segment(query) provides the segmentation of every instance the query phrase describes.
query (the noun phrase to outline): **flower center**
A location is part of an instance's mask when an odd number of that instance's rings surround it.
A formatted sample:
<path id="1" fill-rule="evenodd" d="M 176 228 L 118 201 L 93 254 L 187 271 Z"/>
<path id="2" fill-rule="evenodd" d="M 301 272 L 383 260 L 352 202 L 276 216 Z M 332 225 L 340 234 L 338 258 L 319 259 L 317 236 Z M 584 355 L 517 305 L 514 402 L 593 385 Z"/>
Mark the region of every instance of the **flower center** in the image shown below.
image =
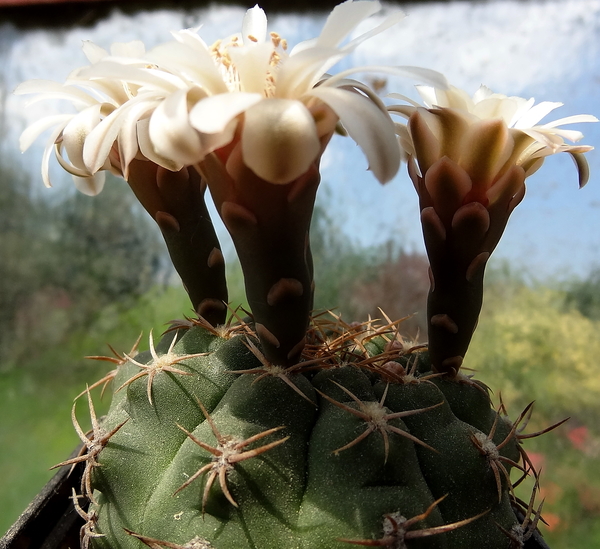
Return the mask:
<path id="1" fill-rule="evenodd" d="M 239 72 L 230 54 L 230 50 L 234 48 L 245 47 L 252 47 L 253 44 L 242 44 L 240 35 L 234 35 L 224 42 L 221 38 L 211 45 L 209 49 L 222 76 L 230 92 L 236 92 L 243 91 Z M 288 47 L 287 39 L 282 38 L 277 32 L 270 32 L 270 38 L 272 46 L 272 50 L 265 76 L 264 88 L 263 92 L 266 97 L 273 97 L 275 90 L 275 76 L 278 68 L 283 59 L 287 57 L 286 51 Z M 259 39 L 252 35 L 246 37 L 250 43 L 258 43 Z"/>

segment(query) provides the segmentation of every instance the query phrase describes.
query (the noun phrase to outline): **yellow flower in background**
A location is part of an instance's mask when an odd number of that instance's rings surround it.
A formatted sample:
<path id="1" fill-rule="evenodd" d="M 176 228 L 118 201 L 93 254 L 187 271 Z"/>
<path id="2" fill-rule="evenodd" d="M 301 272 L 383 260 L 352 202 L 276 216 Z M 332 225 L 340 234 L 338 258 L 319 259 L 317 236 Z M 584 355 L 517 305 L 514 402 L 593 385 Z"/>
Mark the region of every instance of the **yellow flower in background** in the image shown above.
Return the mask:
<path id="1" fill-rule="evenodd" d="M 588 165 L 584 155 L 594 147 L 565 143 L 565 139 L 575 144 L 584 136 L 581 132 L 560 127 L 583 122 L 596 122 L 597 118 L 590 115 L 576 115 L 541 124 L 542 118 L 563 104 L 543 101 L 535 106 L 534 100 L 497 94 L 482 85 L 472 98 L 465 92 L 454 87 L 443 89 L 419 86 L 418 90 L 426 106 L 421 106 L 405 97 L 392 94 L 393 98 L 405 100 L 409 105 L 393 105 L 389 110 L 408 119 L 407 124 L 396 124 L 397 133 L 409 164 L 409 170 L 424 204 L 432 205 L 446 225 L 460 206 L 470 202 L 478 202 L 488 208 L 496 204 L 514 208 L 524 193 L 524 179 L 540 168 L 547 156 L 563 152 L 569 153 L 576 162 L 580 186 L 586 185 L 589 175 Z"/>
<path id="2" fill-rule="evenodd" d="M 15 93 L 41 93 L 40 99 L 62 97 L 69 100 L 80 110 L 79 114 L 45 118 L 26 130 L 20 143 L 24 151 L 43 130 L 53 128 L 43 162 L 44 181 L 49 185 L 48 160 L 53 146 L 62 167 L 85 182 L 78 185 L 85 193 L 94 194 L 102 188 L 96 181 L 100 171 L 110 169 L 128 178 L 129 167 L 133 159 L 146 159 L 171 171 L 200 163 L 209 154 L 220 151 L 219 158 L 226 164 L 231 152 L 261 178 L 272 183 L 284 184 L 298 178 L 318 159 L 336 127 L 351 136 L 362 149 L 376 178 L 382 182 L 389 181 L 399 169 L 400 155 L 392 121 L 383 103 L 368 86 L 348 77 L 357 71 L 380 71 L 416 77 L 423 82 L 444 86 L 445 79 L 437 72 L 411 67 L 362 67 L 330 76 L 328 71 L 364 41 L 396 24 L 405 16 L 400 12 L 391 13 L 370 30 L 348 41 L 347 37 L 359 24 L 382 9 L 378 1 L 348 1 L 334 8 L 317 38 L 302 42 L 289 51 L 286 40 L 276 33 L 268 33 L 265 12 L 256 5 L 243 18 L 242 33 L 208 46 L 193 28 L 173 33 L 174 39 L 147 52 L 141 43 L 115 45 L 109 53 L 89 43 L 83 48 L 91 64 L 74 72 L 64 86 L 51 82 L 25 82 Z"/>

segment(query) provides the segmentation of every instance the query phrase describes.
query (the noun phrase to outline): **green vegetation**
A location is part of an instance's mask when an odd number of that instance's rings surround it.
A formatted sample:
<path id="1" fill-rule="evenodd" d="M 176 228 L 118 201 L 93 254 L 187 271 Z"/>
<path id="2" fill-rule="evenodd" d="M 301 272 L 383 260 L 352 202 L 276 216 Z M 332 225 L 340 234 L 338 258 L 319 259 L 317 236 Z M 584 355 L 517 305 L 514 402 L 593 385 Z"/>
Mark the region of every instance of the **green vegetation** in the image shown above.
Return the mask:
<path id="1" fill-rule="evenodd" d="M 541 480 L 544 515 L 549 525 L 540 527 L 550 546 L 565 549 L 600 546 L 600 475 L 597 464 L 600 453 L 600 365 L 597 358 L 600 352 L 600 319 L 586 317 L 575 307 L 571 283 L 568 291 L 539 286 L 531 287 L 510 279 L 497 279 L 488 289 L 481 319 L 464 365 L 477 371 L 476 376 L 494 389 L 496 404 L 502 398 L 511 418 L 515 419 L 530 401 L 535 401 L 532 418 L 523 433 L 534 433 L 568 417 L 572 418 L 553 432 L 525 441 L 525 446 L 537 467 L 542 469 Z M 530 483 L 522 487 L 518 493 L 525 500 L 531 489 Z"/>

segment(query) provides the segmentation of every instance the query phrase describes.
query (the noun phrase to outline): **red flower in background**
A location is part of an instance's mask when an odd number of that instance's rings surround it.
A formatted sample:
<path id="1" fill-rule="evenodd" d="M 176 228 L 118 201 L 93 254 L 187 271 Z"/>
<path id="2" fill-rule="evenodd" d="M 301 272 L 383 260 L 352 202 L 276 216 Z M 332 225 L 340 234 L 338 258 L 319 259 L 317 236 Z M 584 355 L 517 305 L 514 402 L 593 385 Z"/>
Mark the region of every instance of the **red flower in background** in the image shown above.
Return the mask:
<path id="1" fill-rule="evenodd" d="M 586 447 L 589 440 L 589 429 L 585 426 L 581 426 L 576 428 L 572 429 L 567 433 L 567 437 L 575 448 L 579 450 L 584 451 Z"/>

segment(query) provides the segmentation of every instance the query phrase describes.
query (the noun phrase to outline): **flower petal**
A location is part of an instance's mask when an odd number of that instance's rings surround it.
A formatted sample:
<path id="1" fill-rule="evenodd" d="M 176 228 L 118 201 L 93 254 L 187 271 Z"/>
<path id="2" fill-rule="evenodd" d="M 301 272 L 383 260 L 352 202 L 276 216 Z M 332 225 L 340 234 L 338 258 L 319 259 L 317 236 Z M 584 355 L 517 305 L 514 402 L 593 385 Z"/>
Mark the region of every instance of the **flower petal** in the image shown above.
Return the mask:
<path id="1" fill-rule="evenodd" d="M 54 126 L 60 126 L 59 134 L 62 129 L 74 115 L 72 114 L 67 114 L 65 115 L 55 115 L 44 117 L 30 125 L 23 131 L 20 137 L 19 142 L 21 152 L 25 152 L 38 137 L 45 131 Z"/>
<path id="2" fill-rule="evenodd" d="M 371 101 L 363 96 L 346 90 L 319 86 L 311 91 L 310 95 L 319 99 L 325 103 L 337 114 L 348 133 L 361 148 L 367 157 L 370 169 L 382 184 L 390 180 L 397 174 L 400 163 L 400 151 L 396 137 L 394 125 L 390 117 Z"/>
<path id="3" fill-rule="evenodd" d="M 178 90 L 160 103 L 150 118 L 149 135 L 155 150 L 158 154 L 170 158 L 182 164 L 190 165 L 201 160 L 205 153 L 198 132 L 190 124 L 187 104 L 188 90 Z"/>
<path id="4" fill-rule="evenodd" d="M 499 119 L 491 119 L 472 124 L 464 134 L 460 164 L 469 174 L 473 182 L 474 189 L 483 192 L 487 191 L 497 173 L 510 156 L 513 146 L 513 140 L 505 123 Z"/>
<path id="5" fill-rule="evenodd" d="M 329 15 L 323 28 L 317 40 L 318 46 L 333 47 L 338 46 L 350 32 L 360 24 L 364 20 L 381 10 L 381 4 L 377 1 L 354 1 L 350 0 L 336 6 Z"/>
<path id="6" fill-rule="evenodd" d="M 244 44 L 257 42 L 261 43 L 265 42 L 267 34 L 267 18 L 265 12 L 257 5 L 247 11 L 243 19 L 242 28 L 242 39 Z"/>
<path id="7" fill-rule="evenodd" d="M 228 89 L 208 50 L 192 39 L 184 42 L 173 41 L 157 46 L 150 51 L 147 56 L 150 61 L 156 63 L 159 67 L 168 69 L 176 73 L 180 73 L 195 84 L 205 88 L 212 94 L 225 93 Z"/>
<path id="8" fill-rule="evenodd" d="M 583 154 L 579 153 L 570 153 L 570 154 L 576 165 L 578 171 L 579 183 L 579 187 L 581 188 L 585 186 L 589 180 L 589 165 L 586 158 Z"/>
<path id="9" fill-rule="evenodd" d="M 276 76 L 276 80 L 275 97 L 282 98 L 297 98 L 314 87 L 326 71 L 345 56 L 336 48 L 314 47 L 309 49 L 304 50 L 290 56 L 285 63 L 280 66 Z"/>
<path id="10" fill-rule="evenodd" d="M 62 124 L 53 131 L 47 141 L 42 157 L 42 162 L 41 167 L 42 179 L 44 184 L 47 188 L 52 187 L 49 175 L 49 160 L 52 150 L 56 147 L 56 142 L 63 128 Z"/>
<path id="11" fill-rule="evenodd" d="M 143 42 L 138 40 L 127 42 L 117 42 L 112 44 L 110 50 L 112 57 L 120 57 L 137 59 L 145 57 L 145 46 Z"/>
<path id="12" fill-rule="evenodd" d="M 82 111 L 77 115 L 73 117 L 63 130 L 63 145 L 72 165 L 82 170 L 87 170 L 83 160 L 83 151 L 85 142 L 88 136 L 100 122 L 100 118 L 101 104 L 97 104 Z"/>
<path id="13" fill-rule="evenodd" d="M 93 64 L 98 62 L 102 60 L 103 58 L 108 57 L 109 53 L 103 48 L 88 40 L 84 40 L 82 44 L 82 49 L 84 54 L 90 63 Z"/>
<path id="14" fill-rule="evenodd" d="M 237 70 L 239 77 L 240 91 L 248 93 L 258 93 L 263 94 L 267 84 L 267 76 L 271 58 L 275 46 L 270 41 L 265 43 L 257 44 L 250 46 L 243 46 L 235 48 L 230 48 L 228 52 Z"/>
<path id="15" fill-rule="evenodd" d="M 145 158 L 166 169 L 173 172 L 180 171 L 184 165 L 161 155 L 156 152 L 149 136 L 149 119 L 143 119 L 137 122 L 137 131 L 139 148 L 141 153 Z"/>
<path id="16" fill-rule="evenodd" d="M 225 93 L 211 96 L 201 100 L 194 106 L 190 112 L 190 122 L 192 126 L 202 133 L 212 134 L 221 132 L 226 128 L 229 122 L 252 106 L 263 100 L 263 97 L 259 94 L 238 92 L 240 93 Z"/>
<path id="17" fill-rule="evenodd" d="M 306 172 L 319 155 L 321 148 L 315 123 L 311 114 L 301 102 L 283 99 L 266 99 L 255 104 L 246 111 L 241 141 L 243 162 L 258 176 L 272 183 L 283 184 L 290 182 Z"/>
<path id="18" fill-rule="evenodd" d="M 576 123 L 599 122 L 598 118 L 592 115 L 583 115 L 575 115 L 567 117 L 562 118 L 542 125 L 543 128 L 553 128 L 558 126 Z"/>
<path id="19" fill-rule="evenodd" d="M 124 111 L 118 141 L 119 149 L 119 155 L 123 176 L 127 181 L 129 172 L 128 169 L 130 164 L 137 155 L 139 150 L 137 134 L 137 122 L 150 113 L 158 106 L 159 102 L 148 99 L 146 102 L 139 103 Z"/>
<path id="20" fill-rule="evenodd" d="M 83 91 L 75 87 L 48 80 L 35 79 L 37 80 L 29 80 L 20 84 L 14 91 L 14 95 L 35 94 L 41 95 L 29 101 L 30 104 L 41 100 L 52 99 L 56 98 L 69 100 L 76 104 L 87 106 L 91 105 L 97 102 L 95 99 Z"/>
<path id="21" fill-rule="evenodd" d="M 398 10 L 387 16 L 381 24 L 351 40 L 351 41 L 342 48 L 343 51 L 348 52 L 352 51 L 365 41 L 381 33 L 395 25 L 406 17 L 406 16 L 403 12 Z"/>
<path id="22" fill-rule="evenodd" d="M 73 176 L 74 183 L 77 190 L 86 195 L 91 196 L 97 196 L 102 190 L 105 183 L 105 172 L 103 171 L 97 173 L 92 176 L 83 178 L 84 177 Z"/>
<path id="23" fill-rule="evenodd" d="M 123 114 L 123 109 L 117 109 L 99 123 L 95 127 L 86 138 L 83 147 L 83 161 L 85 165 L 91 173 L 95 173 L 102 168 L 116 140 L 122 125 L 124 119 Z"/>
<path id="24" fill-rule="evenodd" d="M 430 69 L 413 66 L 395 66 L 373 65 L 353 68 L 337 73 L 326 80 L 324 84 L 328 86 L 338 85 L 338 82 L 350 75 L 361 72 L 370 73 L 386 73 L 409 78 L 432 85 L 438 88 L 438 91 L 442 91 L 449 86 L 446 79 L 442 73 Z"/>
<path id="25" fill-rule="evenodd" d="M 533 106 L 516 121 L 513 127 L 520 129 L 530 128 L 534 126 L 543 118 L 553 110 L 563 105 L 562 103 L 554 102 L 542 102 Z"/>
<path id="26" fill-rule="evenodd" d="M 129 66 L 113 61 L 103 61 L 92 66 L 84 68 L 79 72 L 78 77 L 87 79 L 102 78 L 120 80 L 141 86 L 145 86 L 171 93 L 185 86 L 179 78 L 164 71 Z"/>
<path id="27" fill-rule="evenodd" d="M 427 170 L 439 160 L 441 148 L 440 142 L 441 134 L 440 119 L 425 109 L 419 107 L 411 116 L 408 122 L 408 129 L 412 139 L 418 168 L 422 176 L 426 174 Z"/>

